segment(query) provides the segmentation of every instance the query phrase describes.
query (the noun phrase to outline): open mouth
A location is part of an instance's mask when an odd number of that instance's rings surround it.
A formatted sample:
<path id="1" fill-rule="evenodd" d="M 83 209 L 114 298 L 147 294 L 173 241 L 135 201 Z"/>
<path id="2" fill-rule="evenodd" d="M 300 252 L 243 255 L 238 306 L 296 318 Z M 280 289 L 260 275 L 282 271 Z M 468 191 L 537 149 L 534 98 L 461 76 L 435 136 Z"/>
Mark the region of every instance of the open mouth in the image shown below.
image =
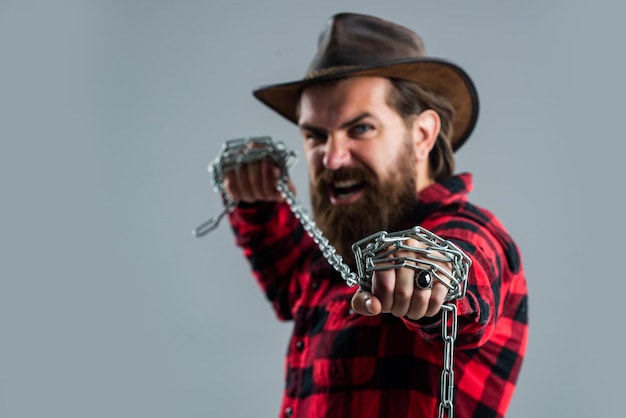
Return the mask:
<path id="1" fill-rule="evenodd" d="M 344 203 L 351 203 L 358 198 L 359 193 L 365 188 L 365 183 L 361 181 L 353 180 L 345 180 L 341 181 L 338 181 L 330 184 L 331 197 L 331 201 L 333 204 Z"/>

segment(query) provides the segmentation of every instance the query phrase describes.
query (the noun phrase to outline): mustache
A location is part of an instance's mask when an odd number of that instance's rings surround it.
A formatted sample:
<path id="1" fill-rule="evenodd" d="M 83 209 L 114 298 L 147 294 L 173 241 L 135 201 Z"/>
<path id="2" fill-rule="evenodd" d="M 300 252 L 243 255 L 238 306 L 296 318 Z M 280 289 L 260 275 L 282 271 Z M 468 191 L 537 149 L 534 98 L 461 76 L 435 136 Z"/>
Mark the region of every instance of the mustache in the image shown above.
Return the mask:
<path id="1" fill-rule="evenodd" d="M 332 170 L 324 168 L 314 180 L 314 184 L 320 186 L 326 186 L 336 182 L 347 180 L 353 180 L 364 183 L 368 185 L 375 184 L 377 178 L 374 172 L 366 168 L 340 168 L 336 170 Z"/>

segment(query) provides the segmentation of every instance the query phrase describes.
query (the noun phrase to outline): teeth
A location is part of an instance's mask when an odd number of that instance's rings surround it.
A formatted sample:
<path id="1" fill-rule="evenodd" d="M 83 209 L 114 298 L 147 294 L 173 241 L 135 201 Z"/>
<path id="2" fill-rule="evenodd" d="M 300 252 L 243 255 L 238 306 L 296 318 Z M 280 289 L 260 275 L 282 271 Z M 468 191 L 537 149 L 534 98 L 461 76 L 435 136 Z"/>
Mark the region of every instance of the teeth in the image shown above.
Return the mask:
<path id="1" fill-rule="evenodd" d="M 355 194 L 359 188 L 362 183 L 356 180 L 341 180 L 343 181 L 338 181 L 333 184 L 332 188 L 336 198 L 341 199 L 345 199 Z"/>
<path id="2" fill-rule="evenodd" d="M 334 196 L 338 199 L 345 199 L 353 195 L 355 193 L 353 192 L 349 193 L 338 193 Z"/>
<path id="3" fill-rule="evenodd" d="M 346 188 L 351 187 L 359 183 L 355 180 L 346 180 L 344 181 L 335 182 L 334 185 L 335 188 Z"/>

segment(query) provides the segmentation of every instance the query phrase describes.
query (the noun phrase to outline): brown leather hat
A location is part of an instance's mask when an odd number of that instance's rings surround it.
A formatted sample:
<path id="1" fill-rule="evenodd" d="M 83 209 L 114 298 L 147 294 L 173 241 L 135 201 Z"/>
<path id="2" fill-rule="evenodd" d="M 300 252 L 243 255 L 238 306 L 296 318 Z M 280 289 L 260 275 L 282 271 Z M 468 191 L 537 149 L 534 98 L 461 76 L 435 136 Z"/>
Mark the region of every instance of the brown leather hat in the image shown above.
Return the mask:
<path id="1" fill-rule="evenodd" d="M 254 96 L 271 108 L 291 121 L 297 123 L 296 109 L 302 89 L 307 86 L 328 80 L 345 77 L 362 76 L 377 76 L 407 80 L 427 88 L 448 99 L 455 109 L 453 124 L 452 146 L 455 151 L 464 143 L 474 128 L 478 115 L 478 97 L 473 83 L 465 71 L 456 65 L 444 60 L 425 56 L 425 49 L 419 36 L 407 28 L 376 17 L 350 13 L 341 13 L 332 17 L 320 34 L 318 42 L 318 51 L 302 80 L 262 87 L 254 91 Z"/>

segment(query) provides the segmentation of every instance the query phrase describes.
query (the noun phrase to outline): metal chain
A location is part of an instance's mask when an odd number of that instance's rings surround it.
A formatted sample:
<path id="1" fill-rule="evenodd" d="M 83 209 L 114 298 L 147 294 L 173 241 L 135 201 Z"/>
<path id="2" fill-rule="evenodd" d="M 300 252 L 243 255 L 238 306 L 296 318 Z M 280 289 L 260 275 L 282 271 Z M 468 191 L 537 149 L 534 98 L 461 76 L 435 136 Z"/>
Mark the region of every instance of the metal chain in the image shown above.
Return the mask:
<path id="1" fill-rule="evenodd" d="M 194 236 L 201 237 L 215 229 L 226 214 L 234 210 L 238 202 L 233 200 L 226 191 L 224 185 L 225 173 L 233 170 L 242 165 L 268 159 L 274 162 L 281 170 L 281 179 L 287 181 L 289 168 L 296 162 L 297 156 L 296 152 L 287 148 L 283 143 L 274 141 L 272 137 L 266 136 L 233 139 L 225 142 L 216 158 L 207 166 L 215 191 L 221 193 L 224 199 L 224 209 L 216 216 L 203 223 L 192 231 Z"/>
<path id="2" fill-rule="evenodd" d="M 442 373 L 440 379 L 440 401 L 438 411 L 438 417 L 443 418 L 447 415 L 448 418 L 453 418 L 454 412 L 453 404 L 454 400 L 454 373 L 453 369 L 454 357 L 454 343 L 456 338 L 458 322 L 457 309 L 456 305 L 449 301 L 442 305 L 442 327 L 441 331 L 444 342 L 443 367 Z"/>
<path id="3" fill-rule="evenodd" d="M 352 249 L 355 255 L 359 283 L 362 288 L 370 289 L 372 277 L 375 271 L 405 268 L 415 270 L 416 274 L 421 271 L 426 271 L 439 282 L 448 288 L 448 293 L 441 308 L 442 316 L 441 332 L 444 343 L 443 368 L 440 380 L 440 401 L 438 409 L 439 418 L 453 418 L 454 376 L 453 366 L 454 360 L 454 344 L 457 332 L 457 307 L 452 301 L 465 297 L 467 276 L 472 261 L 456 245 L 419 226 L 410 229 L 393 233 L 382 231 L 371 235 L 353 244 Z M 409 251 L 420 254 L 421 258 L 396 256 L 399 251 Z M 445 263 L 453 268 L 449 272 L 437 263 Z M 406 245 L 409 239 L 417 241 L 420 246 Z"/>
<path id="4" fill-rule="evenodd" d="M 304 229 L 318 246 L 323 255 L 332 267 L 341 274 L 342 278 L 348 286 L 352 287 L 359 282 L 355 273 L 351 271 L 350 266 L 343 262 L 342 257 L 337 253 L 335 248 L 330 244 L 328 240 L 307 213 L 283 180 L 280 180 L 277 185 L 277 188 L 289 206 L 294 215 L 300 222 Z"/>
<path id="5" fill-rule="evenodd" d="M 435 279 L 448 288 L 447 300 L 463 298 L 465 294 L 467 276 L 471 261 L 456 245 L 419 226 L 413 228 L 392 233 L 384 231 L 373 234 L 354 243 L 352 247 L 355 257 L 360 286 L 370 289 L 374 271 L 406 268 L 418 271 L 427 270 Z M 407 251 L 420 254 L 421 258 L 396 256 L 399 251 Z M 413 246 L 406 243 L 410 239 L 418 242 L 421 246 Z M 451 267 L 451 271 L 442 268 L 439 263 L 445 263 Z"/>
<path id="6" fill-rule="evenodd" d="M 456 306 L 453 301 L 465 297 L 467 277 L 471 261 L 456 245 L 419 226 L 406 230 L 393 233 L 382 231 L 360 240 L 353 244 L 352 249 L 355 255 L 357 273 L 352 272 L 350 268 L 329 242 L 288 187 L 288 169 L 295 163 L 296 155 L 281 142 L 276 142 L 270 137 L 250 137 L 226 141 L 217 157 L 209 165 L 208 169 L 212 177 L 214 188 L 224 196 L 225 206 L 222 212 L 196 228 L 193 232 L 195 236 L 200 237 L 215 229 L 223 217 L 237 206 L 237 202 L 230 197 L 224 188 L 224 174 L 242 165 L 265 159 L 271 160 L 281 168 L 282 172 L 276 187 L 304 229 L 313 240 L 331 266 L 341 274 L 343 280 L 351 287 L 358 284 L 363 289 L 371 290 L 372 278 L 375 271 L 405 268 L 428 272 L 440 283 L 448 288 L 448 293 L 441 308 L 442 316 L 441 334 L 444 342 L 443 359 L 443 368 L 440 380 L 440 401 L 438 409 L 438 418 L 453 418 L 454 374 L 453 368 L 454 358 L 454 344 L 457 333 L 458 319 Z M 421 258 L 396 256 L 397 251 L 409 251 L 421 254 Z M 420 243 L 419 247 L 407 245 L 409 238 Z M 445 263 L 451 267 L 451 272 L 443 268 L 437 263 Z"/>

